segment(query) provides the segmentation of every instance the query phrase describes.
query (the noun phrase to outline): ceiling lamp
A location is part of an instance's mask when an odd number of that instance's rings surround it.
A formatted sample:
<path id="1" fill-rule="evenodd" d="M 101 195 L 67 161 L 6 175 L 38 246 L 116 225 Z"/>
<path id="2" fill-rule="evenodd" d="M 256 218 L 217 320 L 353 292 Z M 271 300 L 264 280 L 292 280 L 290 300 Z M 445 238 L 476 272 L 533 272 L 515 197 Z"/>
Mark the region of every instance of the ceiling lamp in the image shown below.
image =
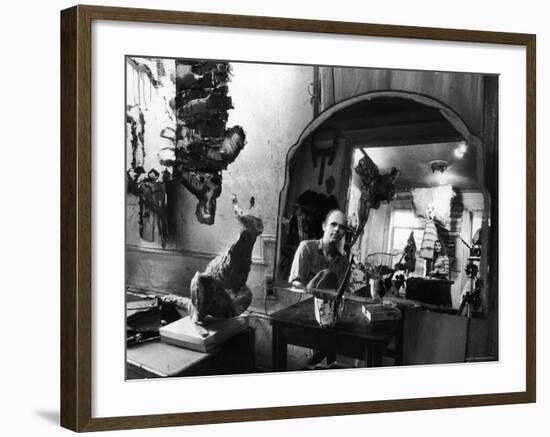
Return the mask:
<path id="1" fill-rule="evenodd" d="M 455 149 L 454 151 L 454 155 L 457 159 L 461 159 L 463 158 L 465 153 L 467 150 L 467 146 L 465 142 L 463 141 L 461 141 Z"/>
<path id="2" fill-rule="evenodd" d="M 434 160 L 429 163 L 429 164 L 433 174 L 434 173 L 439 184 L 443 184 L 445 183 L 445 179 L 444 172 L 447 170 L 448 166 L 448 162 L 444 160 Z"/>

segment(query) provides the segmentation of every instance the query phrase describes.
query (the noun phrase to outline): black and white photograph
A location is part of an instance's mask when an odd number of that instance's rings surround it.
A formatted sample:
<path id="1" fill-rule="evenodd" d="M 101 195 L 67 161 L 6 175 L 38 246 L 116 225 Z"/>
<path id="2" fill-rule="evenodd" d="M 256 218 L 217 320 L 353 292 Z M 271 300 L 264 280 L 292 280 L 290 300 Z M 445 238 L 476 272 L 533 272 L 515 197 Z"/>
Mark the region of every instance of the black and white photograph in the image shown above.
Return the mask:
<path id="1" fill-rule="evenodd" d="M 377 68 L 333 65 L 278 64 L 232 60 L 158 57 L 143 54 L 125 56 L 125 168 L 119 171 L 125 185 L 125 242 L 126 380 L 138 379 L 306 371 L 322 372 L 384 367 L 457 365 L 499 361 L 499 254 L 506 255 L 506 241 L 498 241 L 499 74 Z"/>

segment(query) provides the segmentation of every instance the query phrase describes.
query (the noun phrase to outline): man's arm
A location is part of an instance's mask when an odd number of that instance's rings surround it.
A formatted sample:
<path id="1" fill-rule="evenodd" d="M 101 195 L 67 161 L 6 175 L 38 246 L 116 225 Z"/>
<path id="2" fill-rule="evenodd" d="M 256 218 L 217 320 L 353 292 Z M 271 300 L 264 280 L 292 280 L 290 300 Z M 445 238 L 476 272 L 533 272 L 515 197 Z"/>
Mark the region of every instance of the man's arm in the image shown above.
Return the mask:
<path id="1" fill-rule="evenodd" d="M 305 241 L 301 241 L 295 253 L 292 264 L 289 277 L 289 282 L 294 286 L 303 288 L 305 286 L 311 270 L 311 262 L 310 257 L 307 246 Z"/>

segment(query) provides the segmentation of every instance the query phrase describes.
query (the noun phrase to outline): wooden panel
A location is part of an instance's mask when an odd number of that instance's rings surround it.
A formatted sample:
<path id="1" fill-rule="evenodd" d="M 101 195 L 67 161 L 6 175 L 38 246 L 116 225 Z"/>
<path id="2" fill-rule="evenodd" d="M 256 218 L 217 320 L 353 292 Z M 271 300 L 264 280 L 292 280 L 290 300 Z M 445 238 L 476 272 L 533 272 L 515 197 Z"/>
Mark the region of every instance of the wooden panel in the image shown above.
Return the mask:
<path id="1" fill-rule="evenodd" d="M 492 355 L 489 351 L 489 319 L 471 319 L 469 325 L 466 357 L 466 361 L 470 361 L 474 362 L 496 360 L 498 356 Z"/>
<path id="2" fill-rule="evenodd" d="M 76 111 L 77 99 L 77 11 L 74 7 L 63 12 L 61 18 L 61 83 L 61 125 L 61 206 L 60 210 L 61 224 L 60 228 L 61 260 L 61 325 L 63 333 L 60 338 L 61 368 L 61 397 L 60 401 L 61 407 L 60 421 L 62 426 L 74 430 L 78 424 L 78 359 L 77 355 L 78 344 L 77 283 L 76 247 L 77 243 L 77 211 L 75 207 L 77 200 L 77 173 L 76 169 L 77 155 L 76 144 L 78 123 Z"/>
<path id="3" fill-rule="evenodd" d="M 409 365 L 464 362 L 466 350 L 467 317 L 457 316 L 413 309 L 404 309 L 403 314 L 403 365 Z"/>
<path id="4" fill-rule="evenodd" d="M 203 272 L 207 265 L 216 255 L 206 253 L 148 249 L 141 249 L 134 246 L 127 246 L 126 255 L 126 285 L 134 289 L 161 292 L 168 292 L 177 294 L 188 295 L 190 281 L 196 272 Z M 263 298 L 264 292 L 264 280 L 266 272 L 266 264 L 261 261 L 253 261 L 247 282 L 254 294 L 255 298 Z"/>
<path id="5" fill-rule="evenodd" d="M 357 95 L 373 91 L 386 90 L 395 90 L 413 92 L 426 95 L 441 101 L 455 110 L 466 123 L 469 129 L 476 135 L 480 136 L 483 104 L 483 88 L 482 75 L 463 73 L 458 74 L 448 73 L 417 71 L 406 71 L 382 69 L 348 68 L 335 68 L 333 77 L 334 87 L 335 103 Z"/>

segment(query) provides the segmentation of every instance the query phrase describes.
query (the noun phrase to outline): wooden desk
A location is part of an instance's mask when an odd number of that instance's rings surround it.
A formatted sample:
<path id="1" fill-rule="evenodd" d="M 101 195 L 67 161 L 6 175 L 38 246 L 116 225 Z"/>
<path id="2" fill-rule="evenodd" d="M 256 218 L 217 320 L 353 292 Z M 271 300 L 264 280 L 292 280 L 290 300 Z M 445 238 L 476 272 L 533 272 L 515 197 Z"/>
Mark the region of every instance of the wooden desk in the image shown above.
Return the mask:
<path id="1" fill-rule="evenodd" d="M 287 344 L 306 347 L 325 352 L 331 355 L 342 355 L 365 360 L 367 367 L 380 366 L 382 354 L 386 345 L 395 334 L 400 321 L 369 322 L 362 312 L 360 303 L 346 301 L 343 315 L 341 319 L 333 328 L 321 328 L 315 319 L 314 312 L 313 299 L 311 298 L 271 314 L 272 334 L 273 369 L 277 371 L 285 371 L 287 364 Z"/>
<path id="2" fill-rule="evenodd" d="M 438 305 L 446 307 L 452 307 L 451 290 L 451 286 L 454 282 L 446 279 L 424 278 L 414 277 L 416 278 L 408 278 L 406 281 L 407 286 L 406 291 L 406 295 L 407 299 L 416 300 L 427 304 Z"/>
<path id="3" fill-rule="evenodd" d="M 246 373 L 254 372 L 254 329 L 250 327 L 237 334 L 209 353 L 199 352 L 175 346 L 156 340 L 127 347 L 127 367 L 126 378 L 131 379 L 188 376 L 199 376 Z"/>

